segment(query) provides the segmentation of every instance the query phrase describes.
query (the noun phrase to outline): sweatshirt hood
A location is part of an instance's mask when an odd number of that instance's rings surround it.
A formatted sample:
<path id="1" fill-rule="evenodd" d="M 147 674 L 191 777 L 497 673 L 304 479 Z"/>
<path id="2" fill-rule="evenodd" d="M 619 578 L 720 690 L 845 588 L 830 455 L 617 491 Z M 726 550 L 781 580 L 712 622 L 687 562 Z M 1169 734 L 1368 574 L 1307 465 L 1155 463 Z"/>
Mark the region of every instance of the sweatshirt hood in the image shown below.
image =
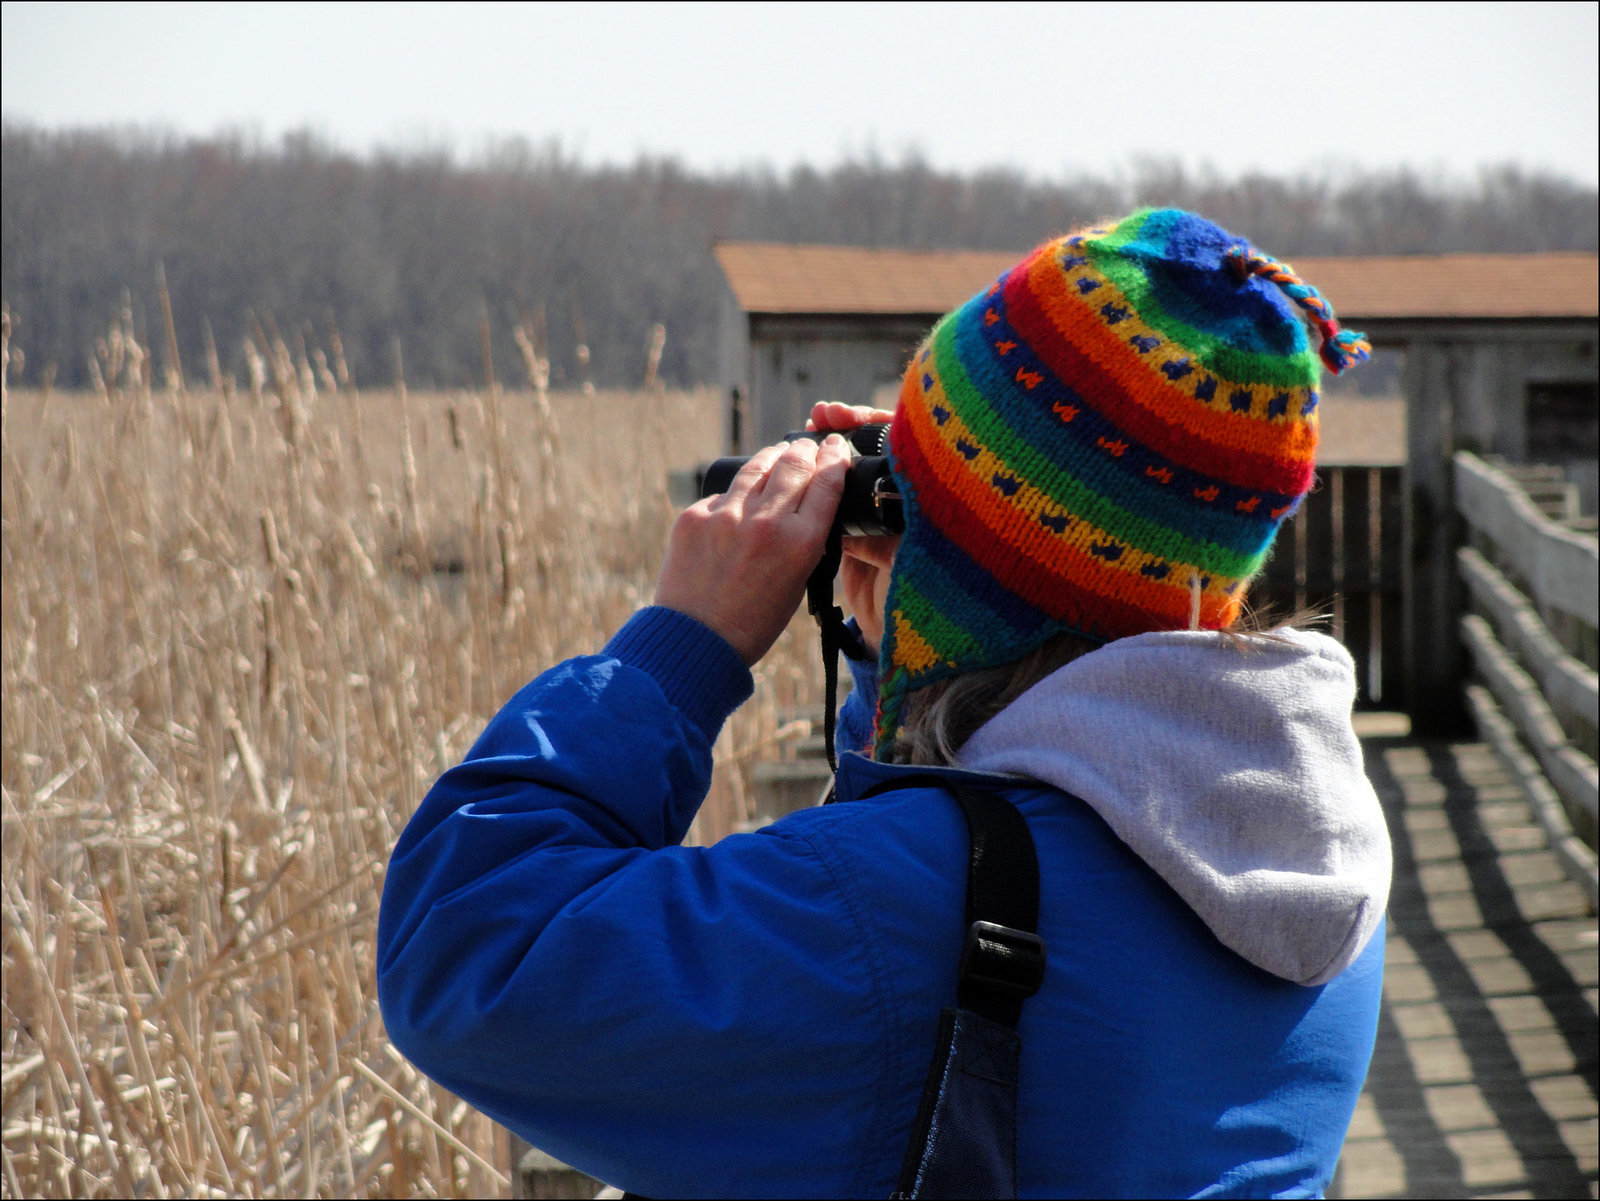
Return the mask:
<path id="1" fill-rule="evenodd" d="M 1244 644 L 1210 630 L 1144 634 L 1117 640 L 1061 668 L 1029 690 L 976 732 L 960 752 L 961 767 L 1026 775 L 1071 793 L 1093 807 L 1121 839 L 1173 888 L 1226 946 L 1269 973 L 1305 985 L 1323 984 L 1351 964 L 1377 929 L 1387 904 L 1392 864 L 1387 828 L 1350 721 L 1355 692 L 1354 664 L 1342 645 L 1319 633 L 1285 630 Z"/>

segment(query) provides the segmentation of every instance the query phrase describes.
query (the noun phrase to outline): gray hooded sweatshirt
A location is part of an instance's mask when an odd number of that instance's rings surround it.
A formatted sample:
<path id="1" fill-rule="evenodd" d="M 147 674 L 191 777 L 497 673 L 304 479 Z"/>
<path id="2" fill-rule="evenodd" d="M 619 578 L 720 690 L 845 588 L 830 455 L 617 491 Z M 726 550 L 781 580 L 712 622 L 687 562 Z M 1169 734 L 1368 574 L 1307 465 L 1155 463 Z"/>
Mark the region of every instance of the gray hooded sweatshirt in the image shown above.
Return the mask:
<path id="1" fill-rule="evenodd" d="M 1226 946 L 1274 975 L 1308 986 L 1327 982 L 1355 960 L 1374 933 L 1386 908 L 1392 867 L 1389 836 L 1350 721 L 1356 683 L 1352 660 L 1342 646 L 1322 634 L 1291 630 L 1239 643 L 1213 631 L 1151 633 L 1118 640 L 1053 672 L 976 732 L 960 752 L 961 767 L 1020 774 L 1049 783 L 1082 799 L 1189 904 Z"/>

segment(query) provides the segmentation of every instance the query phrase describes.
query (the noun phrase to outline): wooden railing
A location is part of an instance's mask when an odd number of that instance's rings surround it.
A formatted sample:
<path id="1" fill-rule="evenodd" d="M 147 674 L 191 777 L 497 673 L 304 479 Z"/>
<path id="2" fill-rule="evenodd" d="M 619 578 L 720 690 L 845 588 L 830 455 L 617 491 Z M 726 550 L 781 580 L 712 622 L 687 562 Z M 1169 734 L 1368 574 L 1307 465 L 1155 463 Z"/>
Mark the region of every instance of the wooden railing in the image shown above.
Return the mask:
<path id="1" fill-rule="evenodd" d="M 1467 602 L 1460 629 L 1473 661 L 1475 680 L 1467 685 L 1467 700 L 1482 734 L 1518 780 L 1570 874 L 1586 888 L 1592 906 L 1597 904 L 1596 838 L 1600 820 L 1600 772 L 1595 761 L 1600 755 L 1600 646 L 1600 555 L 1594 535 L 1575 532 L 1540 511 L 1511 473 L 1464 451 L 1454 458 L 1455 504 L 1467 527 L 1467 542 L 1457 554 Z"/>
<path id="2" fill-rule="evenodd" d="M 1266 569 L 1250 587 L 1251 604 L 1283 614 L 1310 609 L 1328 615 L 1331 634 L 1348 648 L 1356 664 L 1359 708 L 1405 710 L 1402 543 L 1403 509 L 1402 468 L 1394 465 L 1318 464 L 1318 485 L 1279 533 Z"/>

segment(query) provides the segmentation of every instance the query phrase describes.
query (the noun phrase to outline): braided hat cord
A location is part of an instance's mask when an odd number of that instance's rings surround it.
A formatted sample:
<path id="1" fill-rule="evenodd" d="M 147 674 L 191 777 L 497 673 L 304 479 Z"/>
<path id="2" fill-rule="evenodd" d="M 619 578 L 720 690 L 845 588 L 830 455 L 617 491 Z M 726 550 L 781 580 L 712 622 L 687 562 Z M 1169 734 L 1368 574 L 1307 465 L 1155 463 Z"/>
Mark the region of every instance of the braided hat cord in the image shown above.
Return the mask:
<path id="1" fill-rule="evenodd" d="M 1278 286 L 1306 312 L 1322 336 L 1319 353 L 1325 365 L 1337 376 L 1356 363 L 1370 359 L 1371 345 L 1365 335 L 1341 328 L 1331 306 L 1315 287 L 1302 280 L 1290 266 L 1246 247 L 1236 246 L 1227 253 L 1230 265 L 1241 279 L 1256 275 L 1266 278 Z"/>

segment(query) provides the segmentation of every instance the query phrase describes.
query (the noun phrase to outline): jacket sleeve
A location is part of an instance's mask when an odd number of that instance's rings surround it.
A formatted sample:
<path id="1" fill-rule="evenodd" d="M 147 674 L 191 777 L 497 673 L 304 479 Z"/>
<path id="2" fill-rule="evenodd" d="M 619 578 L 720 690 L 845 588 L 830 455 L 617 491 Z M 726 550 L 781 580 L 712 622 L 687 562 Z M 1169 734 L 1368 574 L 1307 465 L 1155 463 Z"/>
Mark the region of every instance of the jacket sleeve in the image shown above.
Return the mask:
<path id="1" fill-rule="evenodd" d="M 713 740 L 727 713 L 751 691 L 750 676 L 729 645 L 701 625 L 668 609 L 637 614 L 600 656 L 570 660 L 528 684 L 496 715 L 462 764 L 440 778 L 406 827 L 392 855 L 378 924 L 378 986 L 386 1027 L 396 1046 L 432 1078 L 551 1154 L 613 1184 L 653 1195 L 825 1195 L 846 1188 L 882 1106 L 886 1075 L 883 968 L 851 885 L 808 838 L 776 832 L 731 837 L 708 849 L 678 846 L 708 786 Z"/>

